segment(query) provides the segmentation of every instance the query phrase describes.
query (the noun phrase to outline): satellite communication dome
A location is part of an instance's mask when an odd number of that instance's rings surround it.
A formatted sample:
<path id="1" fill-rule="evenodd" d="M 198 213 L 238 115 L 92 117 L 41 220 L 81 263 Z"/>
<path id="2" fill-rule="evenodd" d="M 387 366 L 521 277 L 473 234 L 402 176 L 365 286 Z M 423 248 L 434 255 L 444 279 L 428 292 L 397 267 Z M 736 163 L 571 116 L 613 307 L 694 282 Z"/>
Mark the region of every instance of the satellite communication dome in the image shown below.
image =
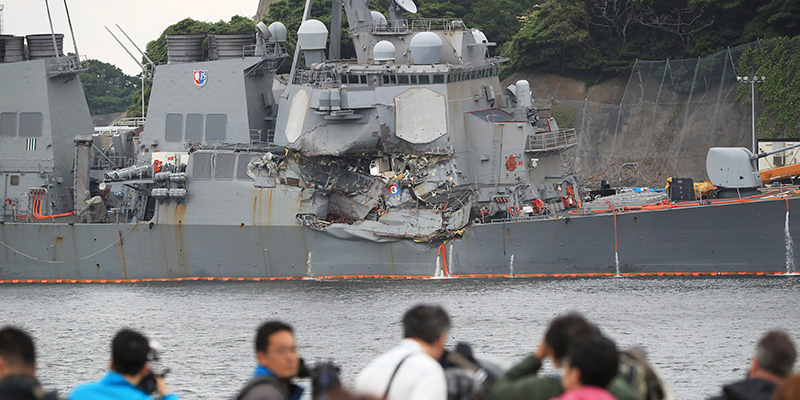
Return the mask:
<path id="1" fill-rule="evenodd" d="M 268 38 L 270 42 L 285 42 L 287 39 L 287 28 L 283 23 L 279 22 L 274 22 L 269 25 L 268 30 L 272 35 Z"/>
<path id="2" fill-rule="evenodd" d="M 388 25 L 386 18 L 383 14 L 377 11 L 370 11 L 372 20 L 375 26 L 379 29 L 385 29 Z"/>
<path id="3" fill-rule="evenodd" d="M 441 38 L 433 32 L 419 32 L 411 39 L 410 46 L 411 54 L 414 64 L 431 64 L 438 63 L 441 58 L 441 51 L 443 44 Z"/>
<path id="4" fill-rule="evenodd" d="M 406 11 L 410 13 L 417 13 L 417 7 L 413 1 L 414 0 L 395 0 L 395 3 L 401 8 Z"/>
<path id="5" fill-rule="evenodd" d="M 328 32 L 327 27 L 321 21 L 314 19 L 309 19 L 301 24 L 298 30 L 298 43 L 301 49 L 306 50 L 323 50 L 326 48 Z"/>
<path id="6" fill-rule="evenodd" d="M 386 40 L 378 41 L 373 48 L 373 60 L 378 61 L 395 61 L 395 46 L 390 42 Z"/>
<path id="7" fill-rule="evenodd" d="M 267 26 L 264 22 L 258 22 L 257 26 L 256 24 L 256 29 L 258 33 L 263 39 L 268 40 L 272 35 Z"/>

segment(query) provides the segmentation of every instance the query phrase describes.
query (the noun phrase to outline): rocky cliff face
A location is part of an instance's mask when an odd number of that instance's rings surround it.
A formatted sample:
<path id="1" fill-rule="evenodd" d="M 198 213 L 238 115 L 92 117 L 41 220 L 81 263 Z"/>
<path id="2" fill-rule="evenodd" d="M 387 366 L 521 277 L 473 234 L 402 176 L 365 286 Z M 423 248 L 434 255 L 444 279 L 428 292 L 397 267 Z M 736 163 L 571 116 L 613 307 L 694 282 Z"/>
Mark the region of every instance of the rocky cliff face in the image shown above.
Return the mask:
<path id="1" fill-rule="evenodd" d="M 530 81 L 535 107 L 551 109 L 540 114 L 555 116 L 562 127 L 573 127 L 577 129 L 579 144 L 567 153 L 565 160 L 583 179 L 587 186 L 599 186 L 600 180 L 608 180 L 612 185 L 662 187 L 669 176 L 687 177 L 699 181 L 707 179 L 705 160 L 708 148 L 718 146 L 751 147 L 750 106 L 736 99 L 736 85 L 725 83 L 711 85 L 701 93 L 695 88 L 679 93 L 661 82 L 656 91 L 650 83 L 659 84 L 659 76 L 624 75 L 592 85 L 553 74 L 516 73 L 502 82 L 504 88 L 522 78 Z"/>
<path id="2" fill-rule="evenodd" d="M 259 2 L 256 13 L 256 20 L 260 20 L 264 18 L 263 17 L 267 15 L 269 11 L 269 6 L 273 3 L 274 3 L 280 0 L 259 0 Z"/>

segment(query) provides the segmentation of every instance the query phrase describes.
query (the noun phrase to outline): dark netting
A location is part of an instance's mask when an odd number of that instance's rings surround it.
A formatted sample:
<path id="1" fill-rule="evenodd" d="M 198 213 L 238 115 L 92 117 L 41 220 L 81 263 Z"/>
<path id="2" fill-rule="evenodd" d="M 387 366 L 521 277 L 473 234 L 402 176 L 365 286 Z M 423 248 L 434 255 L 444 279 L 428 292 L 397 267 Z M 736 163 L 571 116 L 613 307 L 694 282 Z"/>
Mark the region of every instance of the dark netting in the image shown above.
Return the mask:
<path id="1" fill-rule="evenodd" d="M 561 122 L 560 127 L 576 127 L 580 143 L 568 153 L 568 162 L 584 179 L 588 185 L 598 185 L 603 178 L 616 185 L 622 175 L 622 183 L 663 187 L 668 176 L 688 177 L 698 180 L 706 179 L 705 161 L 708 148 L 718 146 L 734 146 L 751 147 L 751 128 L 750 105 L 737 100 L 738 87 L 736 66 L 741 55 L 748 47 L 757 46 L 757 41 L 703 57 L 683 60 L 635 61 L 620 105 L 606 104 L 584 101 L 567 101 L 553 100 L 552 112 Z M 632 176 L 626 169 L 637 171 Z"/>

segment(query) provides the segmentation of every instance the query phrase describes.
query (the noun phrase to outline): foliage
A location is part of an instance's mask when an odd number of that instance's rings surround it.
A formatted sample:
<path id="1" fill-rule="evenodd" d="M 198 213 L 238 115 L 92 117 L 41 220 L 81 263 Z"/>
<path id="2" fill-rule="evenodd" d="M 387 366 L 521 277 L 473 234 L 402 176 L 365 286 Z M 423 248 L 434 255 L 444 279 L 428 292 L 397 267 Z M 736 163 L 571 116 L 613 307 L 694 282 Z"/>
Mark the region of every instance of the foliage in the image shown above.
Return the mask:
<path id="1" fill-rule="evenodd" d="M 756 102 L 760 101 L 761 112 L 757 120 L 759 137 L 794 138 L 800 130 L 800 35 L 793 38 L 781 37 L 762 41 L 760 46 L 747 49 L 740 58 L 737 70 L 743 75 L 765 77 L 767 82 L 752 84 L 756 96 Z M 751 104 L 751 85 L 739 85 L 738 98 L 746 104 Z"/>
<path id="2" fill-rule="evenodd" d="M 690 59 L 756 40 L 800 35 L 800 2 L 793 0 L 484 0 L 416 0 L 419 12 L 405 18 L 462 18 L 467 26 L 480 29 L 498 46 L 491 49 L 492 54 L 507 57 L 510 61 L 503 65 L 502 77 L 523 69 L 557 73 L 591 81 L 629 72 L 636 59 Z M 178 33 L 253 33 L 255 21 L 235 15 L 229 22 L 221 21 L 214 23 L 185 19 L 167 28 L 161 36 L 147 45 L 147 53 L 155 63 L 167 63 L 166 34 Z M 279 21 L 287 25 L 288 37 L 285 47 L 290 56 L 278 72 L 289 72 L 297 38 L 296 32 L 302 20 L 304 1 L 282 0 L 271 5 L 265 23 Z M 330 27 L 330 2 L 316 1 L 310 14 Z M 342 29 L 342 57 L 353 59 L 354 55 L 345 17 Z M 708 67 L 702 64 L 672 71 L 677 74 L 709 73 Z M 393 0 L 370 0 L 370 10 L 386 11 Z M 776 128 L 787 129 L 783 111 L 773 115 L 770 111 L 766 119 L 775 119 Z M 140 112 L 137 98 L 130 101 L 129 113 Z M 674 87 L 679 93 L 687 93 L 691 88 Z"/>
<path id="3" fill-rule="evenodd" d="M 126 117 L 131 118 L 146 116 L 142 114 L 141 93 L 141 89 L 138 89 L 133 95 L 134 101 L 130 104 L 126 110 Z M 147 104 L 149 104 L 149 99 L 152 86 L 152 82 L 145 80 L 145 112 L 147 109 Z"/>
<path id="4" fill-rule="evenodd" d="M 79 74 L 91 115 L 97 115 L 123 112 L 135 96 L 135 92 L 140 85 L 140 81 L 133 77 L 126 75 L 116 66 L 96 60 L 88 60 L 88 71 Z"/>
<path id="5" fill-rule="evenodd" d="M 157 39 L 148 43 L 146 49 L 148 57 L 156 64 L 167 64 L 168 56 L 165 36 L 171 34 L 236 34 L 255 33 L 255 22 L 251 19 L 240 16 L 233 16 L 229 22 L 220 21 L 216 23 L 205 22 L 187 18 L 172 25 L 166 28 Z M 207 38 L 204 44 L 204 52 L 208 49 Z"/>
<path id="6" fill-rule="evenodd" d="M 550 111 L 550 115 L 558 122 L 560 128 L 574 128 L 575 126 L 576 118 L 575 114 L 572 110 L 558 105 L 555 101 L 551 101 Z"/>

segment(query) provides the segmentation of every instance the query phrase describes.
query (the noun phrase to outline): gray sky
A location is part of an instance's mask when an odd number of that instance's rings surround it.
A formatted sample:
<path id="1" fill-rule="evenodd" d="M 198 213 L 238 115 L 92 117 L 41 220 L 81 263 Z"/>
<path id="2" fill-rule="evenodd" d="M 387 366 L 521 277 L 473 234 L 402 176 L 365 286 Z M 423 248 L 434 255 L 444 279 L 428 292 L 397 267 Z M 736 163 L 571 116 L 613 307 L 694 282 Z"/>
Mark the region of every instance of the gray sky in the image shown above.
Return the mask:
<path id="1" fill-rule="evenodd" d="M 126 74 L 133 75 L 140 73 L 139 67 L 103 27 L 108 26 L 135 55 L 135 49 L 127 43 L 113 24 L 119 24 L 143 51 L 148 42 L 157 38 L 165 28 L 187 17 L 207 22 L 228 21 L 234 15 L 251 17 L 255 15 L 259 0 L 227 0 L 223 1 L 203 0 L 67 0 L 78 47 L 79 53 L 90 58 L 113 64 L 122 69 Z M 13 34 L 19 36 L 50 32 L 45 0 L 0 0 L 0 4 L 4 5 L 3 16 L 3 34 Z M 64 0 L 49 0 L 55 33 L 64 33 L 64 52 L 74 52 L 72 38 L 70 34 L 65 11 Z"/>

